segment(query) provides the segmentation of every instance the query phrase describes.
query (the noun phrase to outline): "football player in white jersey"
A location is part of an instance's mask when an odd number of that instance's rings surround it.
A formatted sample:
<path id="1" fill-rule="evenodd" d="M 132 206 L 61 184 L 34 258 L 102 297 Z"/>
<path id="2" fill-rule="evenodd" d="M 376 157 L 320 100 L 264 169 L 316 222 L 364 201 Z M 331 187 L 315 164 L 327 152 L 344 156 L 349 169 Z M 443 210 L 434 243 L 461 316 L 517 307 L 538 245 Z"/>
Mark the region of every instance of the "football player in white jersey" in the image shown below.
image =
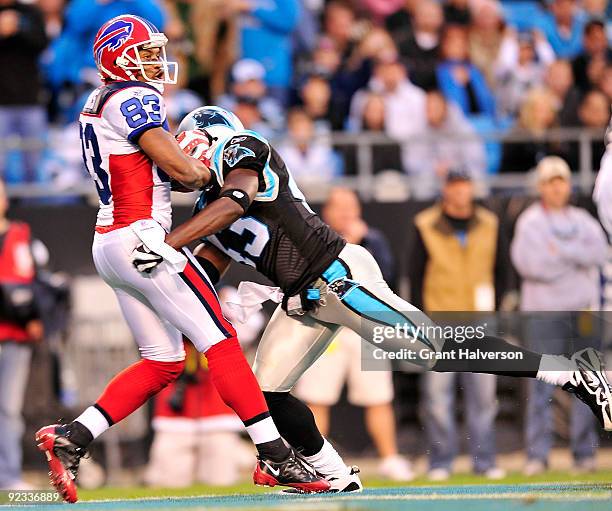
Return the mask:
<path id="1" fill-rule="evenodd" d="M 224 401 L 237 413 L 258 450 L 258 460 L 253 477 L 256 484 L 289 486 L 305 492 L 327 491 L 331 486 L 284 444 L 270 416 L 265 400 L 254 376 L 240 349 L 234 328 L 223 315 L 213 287 L 204 271 L 188 250 L 176 251 L 163 241 L 171 225 L 171 179 L 188 189 L 197 189 L 210 180 L 210 170 L 197 158 L 202 153 L 186 155 L 183 151 L 190 142 L 182 137 L 182 148 L 167 130 L 162 84 L 176 82 L 177 64 L 167 61 L 165 51 L 166 37 L 147 21 L 136 16 L 124 15 L 110 20 L 101 27 L 94 42 L 93 53 L 103 84 L 90 95 L 80 117 L 80 127 L 83 157 L 99 193 L 99 209 L 92 251 L 97 272 L 114 290 L 125 318 L 139 347 L 142 359 L 119 374 L 112 380 L 98 400 L 71 423 L 45 426 L 35 434 L 38 446 L 48 459 L 51 482 L 66 501 L 77 501 L 75 481 L 80 460 L 92 440 L 134 411 L 178 376 L 184 368 L 183 335 L 187 336 L 198 350 L 206 354 L 212 379 Z M 131 264 L 134 253 L 154 261 L 162 255 L 165 263 L 153 273 L 141 273 Z"/>
<path id="2" fill-rule="evenodd" d="M 598 208 L 598 215 L 601 222 L 607 232 L 610 239 L 612 240 L 612 118 L 610 124 L 606 133 L 604 141 L 606 145 L 606 150 L 602 158 L 593 194 L 593 198 Z"/>

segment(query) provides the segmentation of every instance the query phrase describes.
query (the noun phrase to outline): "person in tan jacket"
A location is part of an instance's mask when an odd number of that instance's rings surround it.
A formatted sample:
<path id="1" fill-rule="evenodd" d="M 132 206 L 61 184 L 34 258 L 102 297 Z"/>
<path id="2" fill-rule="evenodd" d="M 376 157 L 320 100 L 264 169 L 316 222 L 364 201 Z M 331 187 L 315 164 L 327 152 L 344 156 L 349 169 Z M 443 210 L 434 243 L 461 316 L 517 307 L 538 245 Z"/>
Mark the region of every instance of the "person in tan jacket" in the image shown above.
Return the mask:
<path id="1" fill-rule="evenodd" d="M 451 170 L 447 175 L 442 192 L 442 200 L 415 216 L 415 238 L 411 246 L 409 269 L 412 303 L 427 312 L 476 311 L 484 312 L 495 310 L 495 295 L 505 287 L 507 251 L 504 247 L 505 237 L 500 235 L 499 220 L 494 213 L 474 203 L 474 187 L 470 173 L 460 170 Z M 455 413 L 456 388 L 460 385 L 463 389 L 470 452 L 473 458 L 473 471 L 492 479 L 503 478 L 504 472 L 496 466 L 494 424 L 497 409 L 496 398 L 496 375 L 465 373 L 439 373 L 429 372 L 422 377 L 422 415 L 428 443 L 429 463 L 429 477 L 433 480 L 444 480 L 450 476 L 454 459 L 458 452 L 458 435 Z"/>

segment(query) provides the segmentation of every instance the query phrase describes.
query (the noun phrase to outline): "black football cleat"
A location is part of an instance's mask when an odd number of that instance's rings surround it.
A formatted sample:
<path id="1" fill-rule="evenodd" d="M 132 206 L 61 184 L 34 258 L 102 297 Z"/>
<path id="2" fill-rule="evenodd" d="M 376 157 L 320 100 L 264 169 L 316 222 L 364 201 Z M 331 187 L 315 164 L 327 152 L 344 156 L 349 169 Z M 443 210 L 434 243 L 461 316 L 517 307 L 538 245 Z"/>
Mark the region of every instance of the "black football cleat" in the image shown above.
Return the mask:
<path id="1" fill-rule="evenodd" d="M 68 437 L 65 425 L 54 424 L 42 428 L 36 433 L 35 437 L 38 447 L 46 456 L 49 467 L 49 477 L 51 483 L 66 502 L 73 503 L 77 501 L 77 493 L 76 480 L 80 459 L 87 454 L 86 449 L 80 447 L 71 441 Z"/>
<path id="2" fill-rule="evenodd" d="M 330 491 L 331 485 L 326 479 L 316 474 L 313 468 L 297 457 L 293 451 L 285 461 L 275 462 L 269 459 L 258 457 L 258 461 L 253 476 L 253 480 L 256 485 L 275 487 L 273 486 L 285 486 L 293 488 L 301 493 L 317 493 Z"/>
<path id="3" fill-rule="evenodd" d="M 609 382 L 606 375 L 601 355 L 598 351 L 592 348 L 586 348 L 574 354 L 571 359 L 576 364 L 577 370 L 573 372 L 569 382 L 562 387 L 565 391 L 575 394 L 581 400 L 589 406 L 597 418 L 599 422 L 606 431 L 612 431 L 612 387 Z"/>

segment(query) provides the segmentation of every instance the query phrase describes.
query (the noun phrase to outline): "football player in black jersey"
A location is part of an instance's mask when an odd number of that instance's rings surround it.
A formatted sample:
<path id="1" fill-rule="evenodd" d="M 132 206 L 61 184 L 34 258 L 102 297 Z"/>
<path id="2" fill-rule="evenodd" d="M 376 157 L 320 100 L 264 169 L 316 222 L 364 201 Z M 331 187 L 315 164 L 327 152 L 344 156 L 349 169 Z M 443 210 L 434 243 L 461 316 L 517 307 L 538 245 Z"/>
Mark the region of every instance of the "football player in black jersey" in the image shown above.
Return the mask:
<path id="1" fill-rule="evenodd" d="M 193 149 L 204 148 L 212 178 L 196 203 L 196 215 L 169 233 L 165 242 L 177 250 L 196 240 L 203 240 L 195 253 L 212 280 L 218 280 L 232 259 L 255 268 L 282 289 L 284 297 L 265 330 L 256 355 L 254 370 L 281 435 L 322 475 L 329 479 L 335 491 L 360 491 L 361 484 L 355 470 L 346 466 L 330 444 L 320 434 L 308 407 L 288 393 L 296 381 L 326 348 L 342 325 L 348 327 L 387 352 L 411 351 L 415 355 L 405 367 L 414 368 L 414 364 L 438 372 L 465 371 L 537 378 L 562 387 L 587 403 L 606 430 L 612 430 L 612 392 L 598 353 L 591 349 L 581 350 L 570 359 L 561 356 L 543 355 L 524 350 L 493 336 L 458 341 L 443 338 L 426 315 L 392 292 L 371 255 L 362 247 L 347 243 L 318 218 L 306 202 L 282 159 L 266 140 L 255 132 L 243 130 L 233 114 L 216 107 L 201 107 L 186 116 L 178 129 L 194 139 Z M 496 356 L 484 361 L 454 356 L 458 347 L 469 352 L 486 351 Z M 148 258 L 136 259 L 133 264 L 141 271 L 152 271 L 157 263 Z M 387 337 L 375 339 L 381 327 L 387 327 Z M 411 336 L 400 335 L 410 325 Z"/>

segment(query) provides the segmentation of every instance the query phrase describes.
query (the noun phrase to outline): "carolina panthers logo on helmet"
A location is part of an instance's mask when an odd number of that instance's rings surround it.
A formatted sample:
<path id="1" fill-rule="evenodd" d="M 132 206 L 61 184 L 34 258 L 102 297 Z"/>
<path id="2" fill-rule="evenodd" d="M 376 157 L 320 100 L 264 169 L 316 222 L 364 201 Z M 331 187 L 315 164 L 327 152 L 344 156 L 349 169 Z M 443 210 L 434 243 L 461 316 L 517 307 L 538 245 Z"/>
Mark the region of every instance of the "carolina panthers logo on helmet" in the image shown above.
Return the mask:
<path id="1" fill-rule="evenodd" d="M 215 125 L 222 125 L 227 126 L 233 129 L 234 127 L 220 112 L 214 111 L 202 111 L 194 114 L 194 118 L 195 122 L 199 129 L 203 129 Z"/>
<path id="2" fill-rule="evenodd" d="M 256 157 L 255 153 L 250 149 L 242 146 L 238 144 L 232 144 L 225 149 L 223 153 L 223 159 L 230 167 L 234 167 L 238 162 L 247 157 Z"/>
<path id="3" fill-rule="evenodd" d="M 103 50 L 107 49 L 111 51 L 114 51 L 121 47 L 131 36 L 133 31 L 133 23 L 122 20 L 118 20 L 111 24 L 110 24 L 98 38 L 94 46 L 94 50 L 97 62 L 101 62 L 101 57 Z"/>

